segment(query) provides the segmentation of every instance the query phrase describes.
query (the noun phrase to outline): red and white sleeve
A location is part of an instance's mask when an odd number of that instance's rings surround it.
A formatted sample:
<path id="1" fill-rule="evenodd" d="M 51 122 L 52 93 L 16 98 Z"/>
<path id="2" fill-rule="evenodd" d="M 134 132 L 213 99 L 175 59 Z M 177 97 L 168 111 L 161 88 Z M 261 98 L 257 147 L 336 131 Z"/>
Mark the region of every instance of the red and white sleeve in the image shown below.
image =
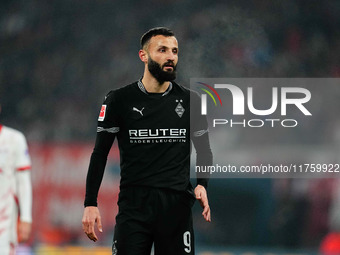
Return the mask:
<path id="1" fill-rule="evenodd" d="M 31 172 L 31 161 L 26 140 L 24 134 L 18 137 L 17 143 L 16 168 L 17 195 L 19 202 L 20 220 L 26 222 L 32 222 L 32 195 Z"/>

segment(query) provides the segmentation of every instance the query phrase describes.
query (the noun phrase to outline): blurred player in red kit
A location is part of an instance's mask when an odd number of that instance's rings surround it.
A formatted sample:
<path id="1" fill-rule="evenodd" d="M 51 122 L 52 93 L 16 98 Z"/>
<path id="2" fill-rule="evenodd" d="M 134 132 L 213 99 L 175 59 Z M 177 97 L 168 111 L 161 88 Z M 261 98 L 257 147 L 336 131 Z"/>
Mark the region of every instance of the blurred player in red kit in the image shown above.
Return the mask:
<path id="1" fill-rule="evenodd" d="M 0 255 L 14 255 L 18 239 L 23 242 L 28 240 L 30 235 L 31 230 L 32 216 L 31 212 L 32 208 L 32 192 L 30 171 L 31 167 L 31 162 L 25 137 L 22 133 L 14 129 L 4 126 L 0 124 Z"/>

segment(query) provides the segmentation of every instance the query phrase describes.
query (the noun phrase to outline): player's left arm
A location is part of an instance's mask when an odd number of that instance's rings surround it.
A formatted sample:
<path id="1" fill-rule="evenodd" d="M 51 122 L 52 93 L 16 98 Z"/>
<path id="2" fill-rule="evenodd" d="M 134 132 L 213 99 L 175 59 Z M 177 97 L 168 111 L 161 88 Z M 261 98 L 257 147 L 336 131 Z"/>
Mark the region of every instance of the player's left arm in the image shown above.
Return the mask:
<path id="1" fill-rule="evenodd" d="M 210 208 L 207 195 L 206 189 L 205 187 L 201 185 L 197 185 L 194 191 L 195 193 L 196 198 L 200 203 L 200 204 L 203 209 L 202 215 L 206 221 L 211 222 L 211 215 Z"/>
<path id="2" fill-rule="evenodd" d="M 206 132 L 203 134 L 198 136 L 194 136 L 192 139 L 197 154 L 196 157 L 196 166 L 208 166 L 212 165 L 213 157 L 212 152 L 210 146 L 208 132 Z M 197 173 L 197 185 L 194 191 L 196 198 L 200 203 L 200 204 L 203 209 L 202 215 L 206 221 L 211 222 L 211 213 L 208 199 L 207 190 L 208 183 L 209 179 L 209 173 Z"/>
<path id="3" fill-rule="evenodd" d="M 20 242 L 24 242 L 28 240 L 31 232 L 32 218 L 32 195 L 31 172 L 31 162 L 25 137 L 22 134 L 19 140 L 18 138 L 16 161 L 17 170 L 15 176 L 16 177 L 17 193 L 20 214 L 18 226 L 18 236 Z"/>
<path id="4" fill-rule="evenodd" d="M 198 110 L 200 107 L 200 99 L 199 95 L 195 92 L 191 92 L 190 98 L 191 102 L 190 105 L 191 109 L 190 124 L 191 128 L 190 133 L 191 139 L 195 148 L 197 154 L 196 157 L 196 166 L 204 167 L 205 166 L 212 166 L 213 157 L 210 145 L 209 139 L 208 124 L 206 116 L 201 114 Z M 210 176 L 208 172 L 203 173 L 201 172 L 197 172 L 197 185 L 194 191 L 196 198 L 200 203 L 203 209 L 202 215 L 206 221 L 211 222 L 211 215 L 207 192 L 208 181 Z"/>

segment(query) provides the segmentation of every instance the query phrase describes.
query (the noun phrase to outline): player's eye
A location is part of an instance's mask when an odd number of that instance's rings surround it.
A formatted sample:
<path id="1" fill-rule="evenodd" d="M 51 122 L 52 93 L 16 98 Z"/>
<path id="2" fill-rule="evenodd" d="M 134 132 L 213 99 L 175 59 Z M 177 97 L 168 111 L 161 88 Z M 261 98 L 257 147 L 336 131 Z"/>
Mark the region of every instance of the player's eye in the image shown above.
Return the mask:
<path id="1" fill-rule="evenodd" d="M 162 47 L 159 51 L 163 53 L 167 51 L 163 48 Z"/>
<path id="2" fill-rule="evenodd" d="M 176 54 L 178 54 L 178 50 L 177 49 L 173 49 L 173 53 Z"/>

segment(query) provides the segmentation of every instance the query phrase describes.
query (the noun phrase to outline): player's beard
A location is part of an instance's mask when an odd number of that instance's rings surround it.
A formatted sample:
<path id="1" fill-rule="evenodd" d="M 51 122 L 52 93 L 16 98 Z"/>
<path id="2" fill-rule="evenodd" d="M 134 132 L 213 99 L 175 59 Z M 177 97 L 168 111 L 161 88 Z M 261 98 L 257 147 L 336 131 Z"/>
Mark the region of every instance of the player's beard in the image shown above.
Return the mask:
<path id="1" fill-rule="evenodd" d="M 176 65 L 172 62 L 168 62 L 162 65 L 162 66 L 151 58 L 149 54 L 148 69 L 150 72 L 160 84 L 164 83 L 166 81 L 171 81 L 175 79 L 176 79 Z M 165 71 L 164 72 L 163 67 L 170 63 L 171 63 L 173 68 L 173 70 L 171 71 Z"/>

